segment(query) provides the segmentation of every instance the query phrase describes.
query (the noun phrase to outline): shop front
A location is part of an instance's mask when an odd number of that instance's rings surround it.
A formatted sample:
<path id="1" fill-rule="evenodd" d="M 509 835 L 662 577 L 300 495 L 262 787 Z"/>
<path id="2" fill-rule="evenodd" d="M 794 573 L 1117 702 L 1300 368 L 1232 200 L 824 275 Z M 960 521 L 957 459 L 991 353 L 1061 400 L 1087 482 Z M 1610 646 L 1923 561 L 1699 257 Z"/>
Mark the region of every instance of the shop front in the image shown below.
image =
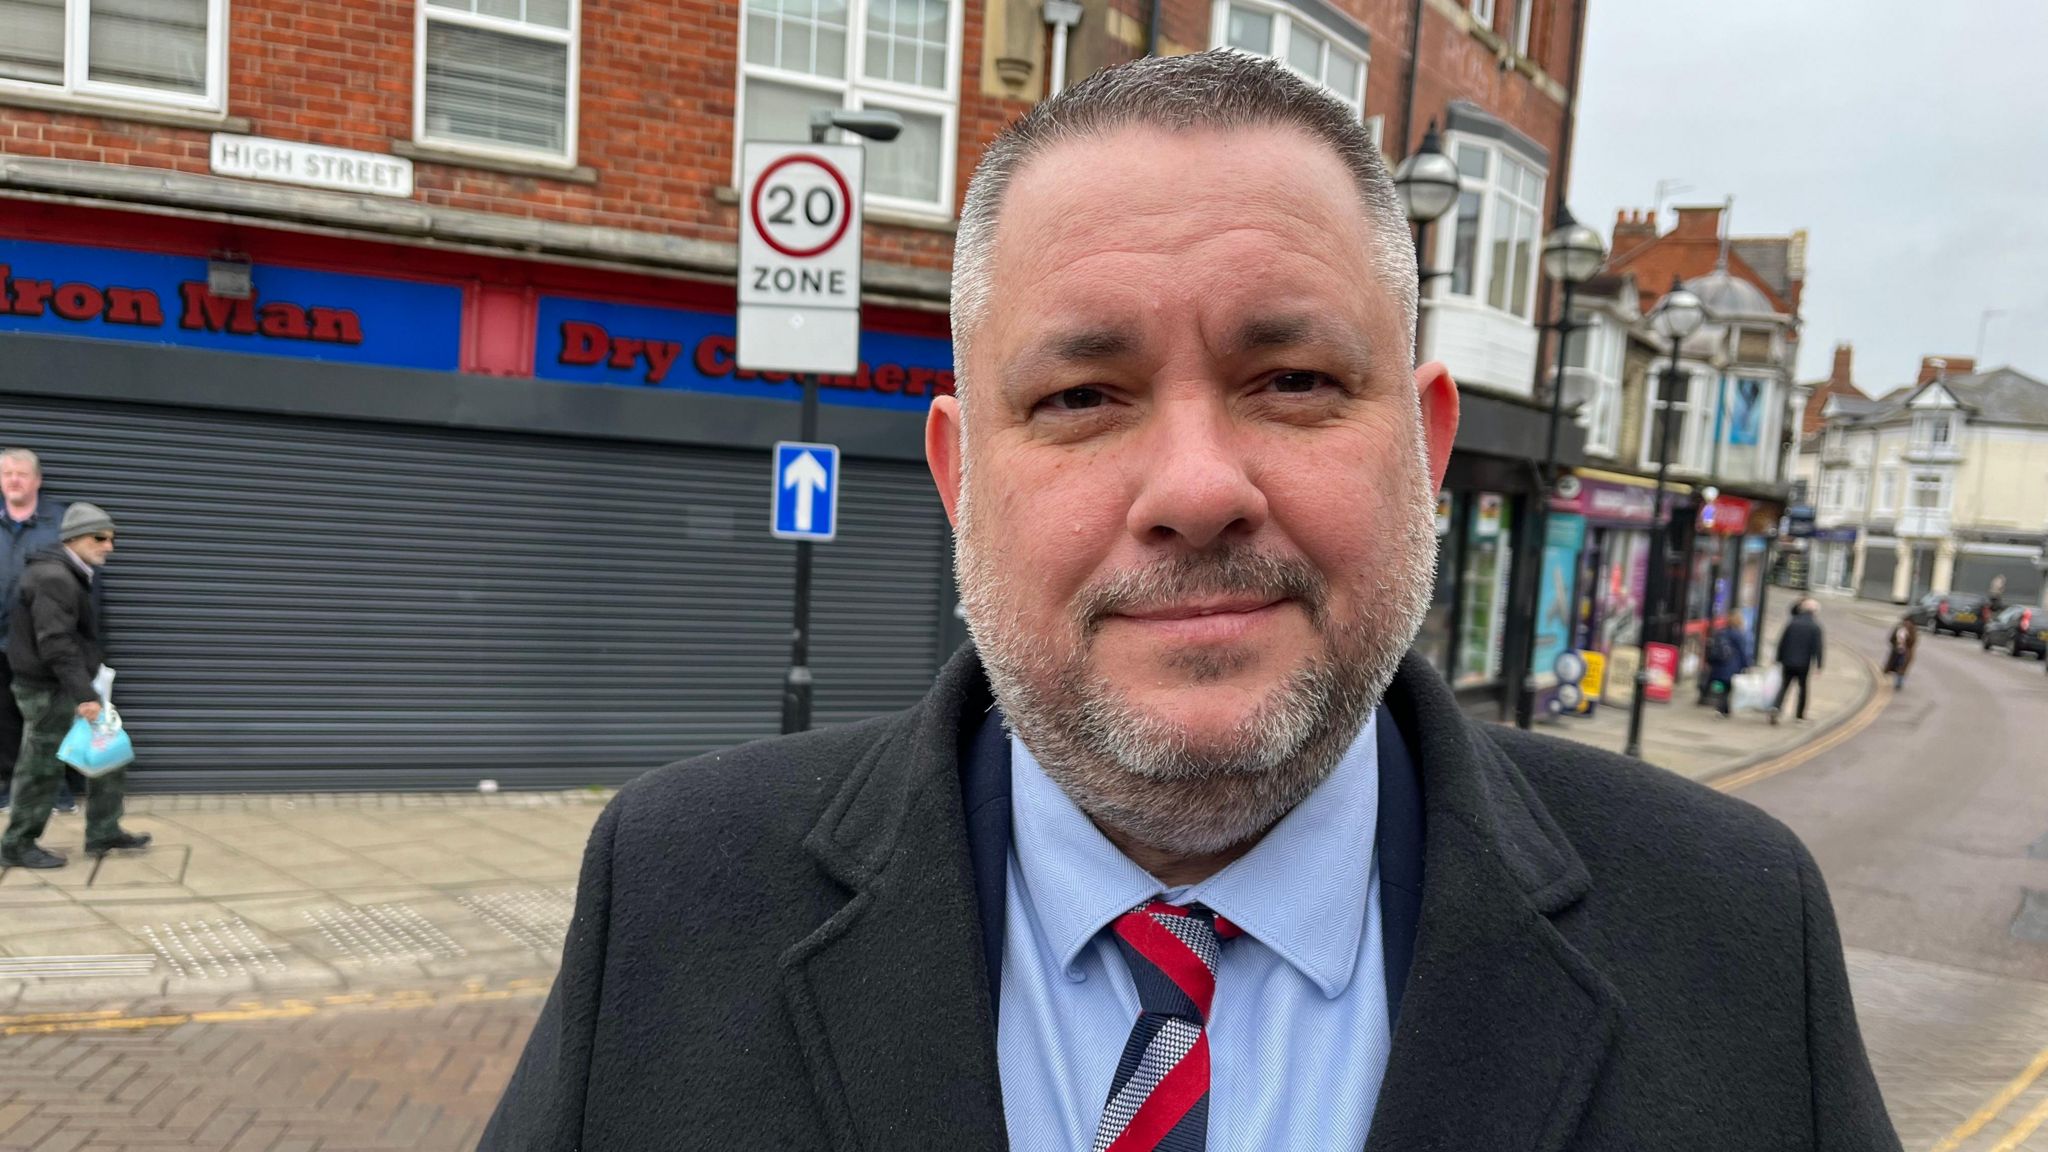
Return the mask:
<path id="1" fill-rule="evenodd" d="M 1808 570 L 1811 587 L 1846 592 L 1853 591 L 1852 578 L 1859 530 L 1854 527 L 1815 529 L 1806 541 L 1810 560 Z"/>
<path id="2" fill-rule="evenodd" d="M 1650 551 L 1650 531 L 1656 508 L 1654 486 L 1630 476 L 1583 471 L 1562 479 L 1550 504 L 1553 515 L 1573 516 L 1583 521 L 1583 546 L 1579 549 L 1573 597 L 1572 647 L 1611 655 L 1616 648 L 1639 644 Z M 1546 575 L 1546 588 L 1554 582 Z"/>
<path id="3" fill-rule="evenodd" d="M 1436 524 L 1438 551 L 1436 586 L 1414 649 L 1440 669 L 1463 701 L 1482 713 L 1504 718 L 1513 704 L 1511 682 L 1517 680 L 1529 636 L 1515 621 L 1517 558 L 1529 549 L 1522 535 L 1538 490 L 1538 463 L 1526 454 L 1530 446 L 1545 444 L 1548 410 L 1526 401 L 1474 391 L 1462 395 L 1458 436 L 1438 501 Z M 1572 424 L 1561 437 L 1560 459 L 1568 465 L 1582 456 L 1583 432 Z"/>
<path id="4" fill-rule="evenodd" d="M 789 647 L 793 546 L 769 538 L 769 447 L 796 434 L 800 379 L 740 371 L 733 362 L 733 293 L 729 284 L 67 207 L 16 205 L 0 228 L 0 415 L 8 441 L 41 453 L 49 495 L 104 504 L 123 528 L 106 584 L 120 703 L 139 747 L 138 788 L 321 788 L 563 785 L 620 781 L 666 761 L 776 733 Z M 958 640 L 946 524 L 921 458 L 922 410 L 953 382 L 944 315 L 870 308 L 858 374 L 821 379 L 821 431 L 846 457 L 839 539 L 818 549 L 813 615 L 817 723 L 856 719 L 913 702 Z"/>

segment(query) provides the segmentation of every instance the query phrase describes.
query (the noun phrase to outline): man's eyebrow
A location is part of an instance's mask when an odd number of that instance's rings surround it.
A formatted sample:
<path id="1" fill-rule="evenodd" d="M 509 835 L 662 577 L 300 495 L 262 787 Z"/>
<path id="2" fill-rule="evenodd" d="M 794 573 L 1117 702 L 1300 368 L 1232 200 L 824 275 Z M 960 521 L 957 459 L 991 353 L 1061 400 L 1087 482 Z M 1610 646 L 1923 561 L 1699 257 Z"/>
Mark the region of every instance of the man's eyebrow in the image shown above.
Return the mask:
<path id="1" fill-rule="evenodd" d="M 1126 355 L 1135 350 L 1137 342 L 1128 331 L 1107 327 L 1094 327 L 1062 333 L 1040 344 L 1034 351 L 1034 358 L 1057 362 L 1094 361 L 1112 359 Z"/>
<path id="2" fill-rule="evenodd" d="M 1134 353 L 1139 347 L 1138 338 L 1127 329 L 1107 326 L 1092 326 L 1059 332 L 1035 343 L 1009 365 L 1005 372 L 1006 383 L 1012 391 L 1023 391 L 1035 376 L 1060 366 L 1079 363 L 1098 363 L 1118 359 Z"/>
<path id="3" fill-rule="evenodd" d="M 1254 317 L 1238 327 L 1228 347 L 1228 352 L 1236 354 L 1274 348 L 1281 348 L 1316 342 L 1349 343 L 1334 325 L 1305 314 L 1282 314 Z"/>

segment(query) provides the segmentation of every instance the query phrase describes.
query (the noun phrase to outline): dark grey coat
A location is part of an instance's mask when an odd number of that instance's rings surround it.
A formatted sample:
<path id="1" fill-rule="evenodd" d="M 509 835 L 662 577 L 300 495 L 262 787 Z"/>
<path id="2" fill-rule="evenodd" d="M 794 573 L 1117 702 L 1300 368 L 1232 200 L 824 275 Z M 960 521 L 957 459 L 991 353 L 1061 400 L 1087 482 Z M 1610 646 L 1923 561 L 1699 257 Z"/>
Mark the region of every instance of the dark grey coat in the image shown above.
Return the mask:
<path id="1" fill-rule="evenodd" d="M 594 827 L 561 972 L 482 1149 L 802 1149 L 961 1152 L 1005 1147 L 993 1018 L 961 803 L 958 743 L 961 719 L 990 707 L 979 663 L 964 651 L 916 708 L 862 724 L 760 743 L 660 770 L 624 789 Z M 1417 756 L 1425 815 L 1422 907 L 1414 962 L 1368 1147 L 1371 1152 L 1635 1152 L 1645 1150 L 1884 1152 L 1898 1148 L 1859 1040 L 1832 912 L 1814 862 L 1786 829 L 1747 805 L 1637 762 L 1466 720 L 1428 663 L 1409 657 L 1387 703 Z"/>

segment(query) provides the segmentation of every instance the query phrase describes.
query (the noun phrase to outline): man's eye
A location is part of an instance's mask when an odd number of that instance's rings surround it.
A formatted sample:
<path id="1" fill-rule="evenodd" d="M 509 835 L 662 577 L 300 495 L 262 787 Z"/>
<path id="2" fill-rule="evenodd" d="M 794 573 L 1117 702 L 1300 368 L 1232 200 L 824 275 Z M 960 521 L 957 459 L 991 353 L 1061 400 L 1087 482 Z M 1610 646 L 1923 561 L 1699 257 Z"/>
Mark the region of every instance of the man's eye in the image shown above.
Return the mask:
<path id="1" fill-rule="evenodd" d="M 1270 380 L 1273 391 L 1298 394 L 1311 392 L 1319 387 L 1330 383 L 1330 378 L 1322 373 L 1307 371 L 1290 371 L 1277 374 Z"/>
<path id="2" fill-rule="evenodd" d="M 1096 408 L 1103 404 L 1106 398 L 1100 390 L 1092 387 L 1077 387 L 1063 390 L 1050 396 L 1046 403 L 1055 409 L 1072 411 Z"/>

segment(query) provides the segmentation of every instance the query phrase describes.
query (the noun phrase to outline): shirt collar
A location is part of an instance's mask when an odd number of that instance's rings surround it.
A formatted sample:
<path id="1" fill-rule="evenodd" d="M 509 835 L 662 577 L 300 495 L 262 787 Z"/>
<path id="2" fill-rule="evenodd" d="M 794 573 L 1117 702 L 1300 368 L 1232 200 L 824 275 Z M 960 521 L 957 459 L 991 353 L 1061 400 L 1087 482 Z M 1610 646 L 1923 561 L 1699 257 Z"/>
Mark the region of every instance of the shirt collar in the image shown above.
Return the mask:
<path id="1" fill-rule="evenodd" d="M 90 583 L 94 578 L 94 572 L 91 566 L 82 560 L 75 551 L 71 549 L 69 545 L 65 544 L 62 549 L 67 559 Z"/>
<path id="2" fill-rule="evenodd" d="M 1291 811 L 1246 854 L 1200 884 L 1170 890 L 1121 853 L 1048 775 L 1019 737 L 1012 736 L 1013 843 L 1024 887 L 1048 946 L 1071 975 L 1081 950 L 1118 916 L 1146 900 L 1160 896 L 1177 903 L 1202 903 L 1244 930 L 1317 985 L 1328 999 L 1341 995 L 1354 977 L 1369 899 L 1378 815 L 1377 716 L 1370 718 L 1328 779 Z"/>

